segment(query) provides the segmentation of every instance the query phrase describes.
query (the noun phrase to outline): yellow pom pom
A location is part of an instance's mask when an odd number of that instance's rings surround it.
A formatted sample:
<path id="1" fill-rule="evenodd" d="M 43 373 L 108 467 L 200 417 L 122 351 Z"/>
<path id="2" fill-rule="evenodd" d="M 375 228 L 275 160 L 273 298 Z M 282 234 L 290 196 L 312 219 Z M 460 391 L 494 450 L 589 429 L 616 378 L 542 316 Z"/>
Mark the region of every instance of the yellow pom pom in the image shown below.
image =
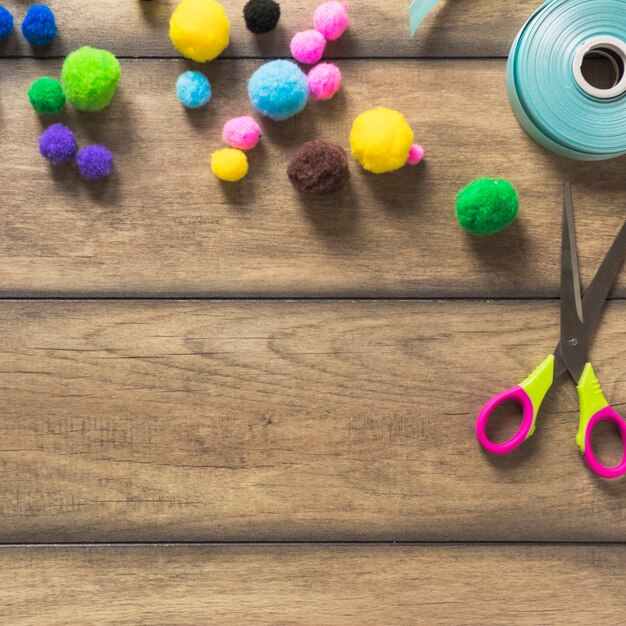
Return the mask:
<path id="1" fill-rule="evenodd" d="M 172 15 L 170 21 L 170 37 L 175 47 L 183 56 L 198 62 L 205 62 L 213 60 L 229 45 L 230 24 L 221 4 L 215 0 L 182 0 Z"/>
<path id="2" fill-rule="evenodd" d="M 248 171 L 248 162 L 246 154 L 242 151 L 238 149 L 227 148 L 218 150 L 213 153 L 211 159 L 211 167 L 212 171 L 218 179 L 230 182 L 235 182 L 244 178 Z"/>
<path id="3" fill-rule="evenodd" d="M 367 170 L 377 174 L 393 171 L 402 167 L 406 163 L 414 138 L 414 134 L 401 113 L 384 107 L 380 107 L 363 113 L 356 118 L 353 124 L 350 136 L 351 150 L 357 161 Z"/>

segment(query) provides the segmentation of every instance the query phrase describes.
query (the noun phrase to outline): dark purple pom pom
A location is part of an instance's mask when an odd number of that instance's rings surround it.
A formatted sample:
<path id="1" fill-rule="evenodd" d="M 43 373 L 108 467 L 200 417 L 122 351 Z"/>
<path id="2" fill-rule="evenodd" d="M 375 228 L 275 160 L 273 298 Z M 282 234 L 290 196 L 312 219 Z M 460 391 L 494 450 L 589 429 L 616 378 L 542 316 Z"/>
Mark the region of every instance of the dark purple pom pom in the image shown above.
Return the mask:
<path id="1" fill-rule="evenodd" d="M 103 146 L 99 145 L 91 145 L 79 150 L 77 157 L 77 162 L 80 173 L 83 178 L 87 180 L 95 180 L 109 176 L 112 172 L 114 164 L 114 158 L 111 152 Z"/>
<path id="2" fill-rule="evenodd" d="M 69 128 L 59 123 L 52 125 L 45 130 L 39 139 L 39 147 L 40 153 L 54 164 L 59 164 L 67 161 L 73 158 L 76 153 L 77 147 L 75 136 Z"/>

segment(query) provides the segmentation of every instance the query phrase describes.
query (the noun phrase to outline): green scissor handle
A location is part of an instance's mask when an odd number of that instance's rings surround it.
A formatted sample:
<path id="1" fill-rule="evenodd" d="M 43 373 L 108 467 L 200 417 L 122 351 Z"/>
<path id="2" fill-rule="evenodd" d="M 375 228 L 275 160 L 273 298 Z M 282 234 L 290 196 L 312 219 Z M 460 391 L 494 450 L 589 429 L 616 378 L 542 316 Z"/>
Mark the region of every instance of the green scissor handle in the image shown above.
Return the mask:
<path id="1" fill-rule="evenodd" d="M 588 465 L 592 471 L 605 478 L 616 478 L 626 474 L 626 422 L 609 404 L 604 395 L 600 384 L 591 364 L 588 362 L 585 366 L 577 387 L 580 405 L 580 419 L 578 432 L 576 436 L 576 442 Z M 621 461 L 616 467 L 608 467 L 599 462 L 593 451 L 591 444 L 592 433 L 597 424 L 603 421 L 610 421 L 616 426 L 621 437 L 623 453 Z"/>
<path id="2" fill-rule="evenodd" d="M 515 387 L 494 396 L 484 405 L 478 416 L 476 424 L 476 434 L 479 441 L 485 450 L 494 454 L 503 455 L 510 453 L 518 447 L 535 432 L 537 414 L 547 392 L 553 384 L 555 365 L 555 356 L 551 354 L 521 383 Z M 506 442 L 496 443 L 489 439 L 486 432 L 488 422 L 494 410 L 499 406 L 508 401 L 516 402 L 522 408 L 522 421 L 518 430 L 514 436 Z"/>

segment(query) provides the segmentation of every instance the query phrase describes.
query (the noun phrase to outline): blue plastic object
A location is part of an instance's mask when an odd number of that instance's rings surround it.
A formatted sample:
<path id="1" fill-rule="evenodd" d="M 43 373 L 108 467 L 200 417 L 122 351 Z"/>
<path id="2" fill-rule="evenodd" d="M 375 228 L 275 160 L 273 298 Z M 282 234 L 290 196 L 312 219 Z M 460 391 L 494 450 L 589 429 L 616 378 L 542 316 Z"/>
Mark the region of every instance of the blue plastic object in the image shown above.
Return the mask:
<path id="1" fill-rule="evenodd" d="M 409 7 L 410 29 L 411 36 L 413 36 L 422 22 L 434 7 L 438 4 L 439 0 L 413 0 Z"/>
<path id="2" fill-rule="evenodd" d="M 534 140 L 557 154 L 574 159 L 590 161 L 608 159 L 626 154 L 626 0 L 548 0 L 535 12 L 521 30 L 512 46 L 507 67 L 507 87 L 512 107 L 521 125 Z M 616 76 L 613 88 L 599 89 L 588 83 L 580 70 L 582 60 L 588 53 L 603 56 L 613 64 Z"/>

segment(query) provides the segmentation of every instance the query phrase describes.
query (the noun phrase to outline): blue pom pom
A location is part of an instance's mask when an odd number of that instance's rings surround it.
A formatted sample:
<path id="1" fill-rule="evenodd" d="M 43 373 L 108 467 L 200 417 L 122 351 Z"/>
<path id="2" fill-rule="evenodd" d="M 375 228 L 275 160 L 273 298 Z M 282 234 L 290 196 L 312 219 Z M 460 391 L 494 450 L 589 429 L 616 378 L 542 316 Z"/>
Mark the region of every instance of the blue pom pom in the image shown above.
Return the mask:
<path id="1" fill-rule="evenodd" d="M 5 8 L 0 6 L 0 41 L 4 40 L 9 36 L 12 31 L 13 27 L 13 16 L 10 11 Z"/>
<path id="2" fill-rule="evenodd" d="M 298 113 L 304 109 L 308 101 L 309 91 L 307 77 L 294 62 L 283 60 L 276 60 L 264 64 L 250 77 L 248 84 L 248 93 L 253 107 L 259 112 L 277 121 L 284 120 Z"/>
<path id="3" fill-rule="evenodd" d="M 210 101 L 212 94 L 211 86 L 208 80 L 202 73 L 193 71 L 186 71 L 177 78 L 176 86 L 177 96 L 181 103 L 187 107 L 193 109 L 201 107 L 205 105 Z"/>
<path id="4" fill-rule="evenodd" d="M 54 13 L 50 8 L 44 5 L 33 5 L 30 6 L 22 23 L 21 28 L 22 33 L 29 43 L 34 46 L 43 46 L 51 43 L 57 34 L 57 28 Z"/>

